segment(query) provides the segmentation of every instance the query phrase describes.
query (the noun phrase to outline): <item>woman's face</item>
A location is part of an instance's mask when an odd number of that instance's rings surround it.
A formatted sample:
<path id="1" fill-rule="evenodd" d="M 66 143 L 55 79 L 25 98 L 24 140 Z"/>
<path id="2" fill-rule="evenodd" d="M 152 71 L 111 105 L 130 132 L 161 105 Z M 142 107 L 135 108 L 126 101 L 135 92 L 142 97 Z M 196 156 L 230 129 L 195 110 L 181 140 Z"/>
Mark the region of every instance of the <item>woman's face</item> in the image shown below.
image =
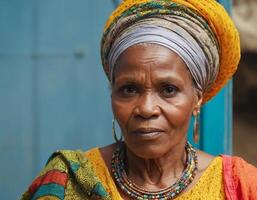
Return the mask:
<path id="1" fill-rule="evenodd" d="M 194 89 L 191 76 L 186 66 L 183 61 L 177 54 L 162 46 L 154 44 L 146 44 L 142 45 L 136 45 L 129 48 L 120 56 L 116 64 L 114 75 L 114 80 L 112 88 L 112 106 L 115 117 L 119 124 L 127 146 L 133 153 L 140 157 L 147 159 L 152 159 L 157 158 L 172 150 L 177 145 L 185 143 L 186 139 L 186 135 L 192 113 L 197 107 L 199 100 Z"/>

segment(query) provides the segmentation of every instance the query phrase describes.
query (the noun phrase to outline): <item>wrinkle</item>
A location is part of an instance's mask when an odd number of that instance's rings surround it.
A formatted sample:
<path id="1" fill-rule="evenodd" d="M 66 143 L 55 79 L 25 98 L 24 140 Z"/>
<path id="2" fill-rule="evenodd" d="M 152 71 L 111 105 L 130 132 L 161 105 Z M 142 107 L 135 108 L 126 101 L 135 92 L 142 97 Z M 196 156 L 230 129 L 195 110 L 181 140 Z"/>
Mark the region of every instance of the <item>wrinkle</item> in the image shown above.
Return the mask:
<path id="1" fill-rule="evenodd" d="M 129 166 L 128 175 L 133 182 L 142 187 L 151 187 L 151 189 L 155 188 L 156 189 L 165 188 L 173 184 L 182 173 L 184 169 L 184 167 L 186 160 L 186 154 L 184 150 L 182 154 L 183 155 L 176 157 L 179 159 L 172 159 L 175 160 L 172 164 L 169 163 L 170 159 L 165 159 L 166 162 L 162 163 L 161 159 L 138 159 L 133 159 L 133 162 L 130 162 Z"/>

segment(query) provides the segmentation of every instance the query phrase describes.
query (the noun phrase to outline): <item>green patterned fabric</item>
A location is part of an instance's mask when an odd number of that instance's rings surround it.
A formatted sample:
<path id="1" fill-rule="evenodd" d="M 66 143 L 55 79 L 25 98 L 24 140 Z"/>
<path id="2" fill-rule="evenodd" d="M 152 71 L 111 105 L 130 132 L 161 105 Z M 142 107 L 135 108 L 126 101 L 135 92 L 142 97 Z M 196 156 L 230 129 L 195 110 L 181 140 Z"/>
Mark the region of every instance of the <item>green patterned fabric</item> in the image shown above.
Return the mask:
<path id="1" fill-rule="evenodd" d="M 85 154 L 81 151 L 71 151 L 65 150 L 63 151 L 58 151 L 52 154 L 47 163 L 45 167 L 39 175 L 33 182 L 27 191 L 22 196 L 21 200 L 35 200 L 44 197 L 55 197 L 56 199 L 71 200 L 81 199 L 86 200 L 110 200 L 111 198 L 96 175 L 89 160 L 85 156 Z"/>

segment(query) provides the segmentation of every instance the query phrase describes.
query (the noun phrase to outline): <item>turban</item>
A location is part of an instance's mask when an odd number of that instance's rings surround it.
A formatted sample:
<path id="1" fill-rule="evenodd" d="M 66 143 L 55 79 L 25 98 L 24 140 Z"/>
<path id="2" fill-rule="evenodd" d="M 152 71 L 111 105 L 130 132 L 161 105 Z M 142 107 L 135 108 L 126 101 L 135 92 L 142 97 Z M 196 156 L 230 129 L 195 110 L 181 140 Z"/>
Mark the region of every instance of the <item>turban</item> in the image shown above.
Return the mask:
<path id="1" fill-rule="evenodd" d="M 102 39 L 101 50 L 102 62 L 106 73 L 110 81 L 112 81 L 115 64 L 119 56 L 129 47 L 141 43 L 149 43 L 158 44 L 166 47 L 178 54 L 185 63 L 191 74 L 197 89 L 203 93 L 203 102 L 207 101 L 219 91 L 225 84 L 236 70 L 240 57 L 239 39 L 237 30 L 229 17 L 223 7 L 213 0 L 155 0 L 128 0 L 121 3 L 108 20 L 105 29 Z"/>

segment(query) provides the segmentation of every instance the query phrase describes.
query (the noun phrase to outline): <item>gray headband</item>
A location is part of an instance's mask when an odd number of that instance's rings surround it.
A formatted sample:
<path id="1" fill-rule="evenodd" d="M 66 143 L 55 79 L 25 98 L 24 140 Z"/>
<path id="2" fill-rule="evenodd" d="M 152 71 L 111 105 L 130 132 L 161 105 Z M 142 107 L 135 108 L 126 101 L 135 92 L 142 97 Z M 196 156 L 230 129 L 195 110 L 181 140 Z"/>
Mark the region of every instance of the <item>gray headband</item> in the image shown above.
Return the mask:
<path id="1" fill-rule="evenodd" d="M 218 73 L 218 67 L 219 59 L 212 58 L 213 52 L 209 52 L 215 50 L 214 55 L 218 55 L 218 48 L 213 46 L 213 48 L 207 48 L 212 42 L 205 31 L 200 32 L 201 35 L 203 39 L 203 43 L 199 42 L 199 38 L 196 40 L 197 35 L 192 36 L 192 32 L 197 32 L 199 35 L 199 30 L 194 27 L 191 33 L 179 24 L 169 21 L 169 29 L 154 24 L 152 20 L 151 24 L 144 21 L 135 24 L 130 27 L 125 31 L 116 39 L 111 48 L 108 58 L 111 80 L 113 79 L 114 68 L 118 58 L 125 50 L 134 45 L 142 43 L 148 43 L 157 44 L 165 47 L 173 51 L 178 54 L 185 63 L 191 74 L 194 80 L 197 89 L 202 92 L 209 88 L 216 78 Z M 190 24 L 183 25 L 188 29 Z M 175 21 L 180 21 L 179 16 Z M 202 35 L 205 32 L 207 35 Z M 163 19 L 157 19 L 158 21 Z"/>

